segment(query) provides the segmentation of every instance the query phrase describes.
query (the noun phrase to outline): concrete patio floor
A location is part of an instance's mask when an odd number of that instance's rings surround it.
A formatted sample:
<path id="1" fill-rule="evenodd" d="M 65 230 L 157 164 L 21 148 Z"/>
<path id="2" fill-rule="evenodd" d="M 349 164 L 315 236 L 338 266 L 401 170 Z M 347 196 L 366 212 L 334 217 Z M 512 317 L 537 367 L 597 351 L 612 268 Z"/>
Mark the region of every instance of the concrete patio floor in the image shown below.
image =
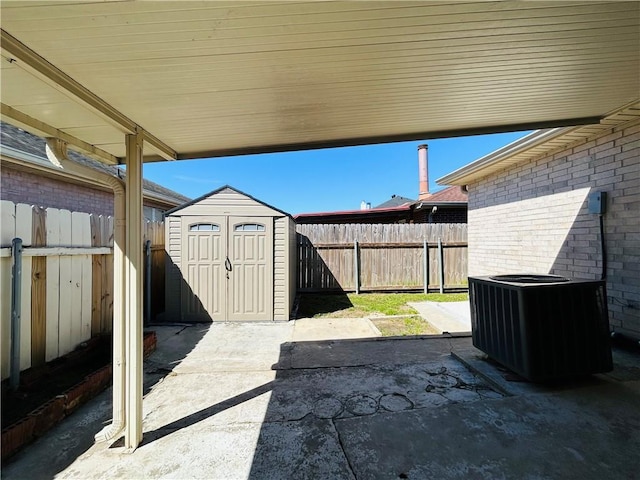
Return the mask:
<path id="1" fill-rule="evenodd" d="M 288 479 L 565 478 L 597 479 L 638 478 L 640 471 L 640 352 L 632 350 L 615 350 L 616 367 L 613 373 L 550 386 L 538 386 L 520 382 L 506 371 L 485 360 L 467 336 L 329 339 L 325 333 L 296 332 L 296 322 L 273 324 L 226 324 L 154 327 L 158 335 L 158 349 L 145 363 L 144 434 L 143 444 L 132 453 L 125 453 L 120 443 L 94 444 L 93 437 L 110 419 L 110 390 L 106 391 L 3 466 L 2 479 L 100 478 L 235 479 Z"/>

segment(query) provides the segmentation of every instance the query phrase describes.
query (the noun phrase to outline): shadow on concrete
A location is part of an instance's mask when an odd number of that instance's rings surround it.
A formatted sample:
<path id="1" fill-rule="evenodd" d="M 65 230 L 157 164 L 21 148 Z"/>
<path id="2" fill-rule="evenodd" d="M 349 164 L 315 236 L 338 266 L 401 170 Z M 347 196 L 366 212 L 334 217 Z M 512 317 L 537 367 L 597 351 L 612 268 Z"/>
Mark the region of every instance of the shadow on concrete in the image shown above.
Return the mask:
<path id="1" fill-rule="evenodd" d="M 143 439 L 139 447 L 142 447 L 173 433 L 184 428 L 186 428 L 224 411 L 242 404 L 268 392 L 274 388 L 274 382 L 269 382 L 260 386 L 206 408 L 200 410 L 192 414 L 165 425 L 157 429 L 145 432 Z"/>

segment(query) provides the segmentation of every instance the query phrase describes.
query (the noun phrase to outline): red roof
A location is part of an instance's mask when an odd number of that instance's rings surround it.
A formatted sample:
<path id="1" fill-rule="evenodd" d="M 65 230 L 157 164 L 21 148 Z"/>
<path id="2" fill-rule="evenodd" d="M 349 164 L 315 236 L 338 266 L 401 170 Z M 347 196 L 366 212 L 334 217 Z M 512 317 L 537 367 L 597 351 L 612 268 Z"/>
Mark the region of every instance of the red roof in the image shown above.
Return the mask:
<path id="1" fill-rule="evenodd" d="M 468 193 L 459 186 L 451 186 L 444 189 L 433 194 L 428 194 L 420 197 L 418 201 L 433 203 L 455 202 L 458 203 L 468 203 Z"/>
<path id="2" fill-rule="evenodd" d="M 301 213 L 294 216 L 294 220 L 300 217 L 332 216 L 339 215 L 369 214 L 399 212 L 411 209 L 412 204 L 407 203 L 400 206 L 395 207 L 383 208 L 374 208 L 363 210 L 334 211 L 328 212 Z"/>

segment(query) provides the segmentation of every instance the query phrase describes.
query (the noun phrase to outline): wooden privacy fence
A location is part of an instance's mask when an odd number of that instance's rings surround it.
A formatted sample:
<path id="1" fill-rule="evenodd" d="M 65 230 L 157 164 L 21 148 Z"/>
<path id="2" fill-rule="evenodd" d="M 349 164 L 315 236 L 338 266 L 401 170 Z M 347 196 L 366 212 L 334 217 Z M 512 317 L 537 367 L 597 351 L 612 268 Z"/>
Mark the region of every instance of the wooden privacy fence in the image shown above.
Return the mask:
<path id="1" fill-rule="evenodd" d="M 11 343 L 12 243 L 14 237 L 22 240 L 22 265 L 20 311 L 20 370 L 39 365 L 72 351 L 81 343 L 96 335 L 110 332 L 113 316 L 113 217 L 99 216 L 61 209 L 37 207 L 3 200 L 0 204 L 0 308 L 1 368 L 2 379 L 9 377 Z M 154 247 L 164 248 L 164 224 L 148 222 L 145 226 L 145 238 L 154 241 Z M 164 267 L 164 255 L 158 260 L 156 255 L 153 272 Z M 163 289 L 162 296 L 157 302 L 163 304 Z"/>
<path id="2" fill-rule="evenodd" d="M 402 290 L 458 288 L 467 288 L 467 224 L 312 224 L 297 225 L 298 239 L 298 259 L 297 286 L 299 291 L 341 290 L 346 291 Z"/>

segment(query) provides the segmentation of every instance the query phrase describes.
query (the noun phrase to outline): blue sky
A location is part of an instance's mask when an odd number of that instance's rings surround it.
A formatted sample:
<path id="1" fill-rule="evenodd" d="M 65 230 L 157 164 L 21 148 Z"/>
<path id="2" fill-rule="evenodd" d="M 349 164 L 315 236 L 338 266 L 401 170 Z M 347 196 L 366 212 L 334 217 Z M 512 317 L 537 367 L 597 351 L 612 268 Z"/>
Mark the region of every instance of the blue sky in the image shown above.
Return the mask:
<path id="1" fill-rule="evenodd" d="M 227 184 L 291 214 L 326 211 L 358 209 L 363 199 L 375 206 L 389 199 L 394 194 L 414 199 L 418 196 L 418 161 L 417 146 L 425 142 L 429 147 L 429 183 L 431 193 L 443 188 L 435 183 L 436 179 L 523 136 L 528 132 L 512 133 L 386 144 L 259 155 L 253 155 L 144 164 L 144 177 L 189 197 L 195 198 Z"/>

